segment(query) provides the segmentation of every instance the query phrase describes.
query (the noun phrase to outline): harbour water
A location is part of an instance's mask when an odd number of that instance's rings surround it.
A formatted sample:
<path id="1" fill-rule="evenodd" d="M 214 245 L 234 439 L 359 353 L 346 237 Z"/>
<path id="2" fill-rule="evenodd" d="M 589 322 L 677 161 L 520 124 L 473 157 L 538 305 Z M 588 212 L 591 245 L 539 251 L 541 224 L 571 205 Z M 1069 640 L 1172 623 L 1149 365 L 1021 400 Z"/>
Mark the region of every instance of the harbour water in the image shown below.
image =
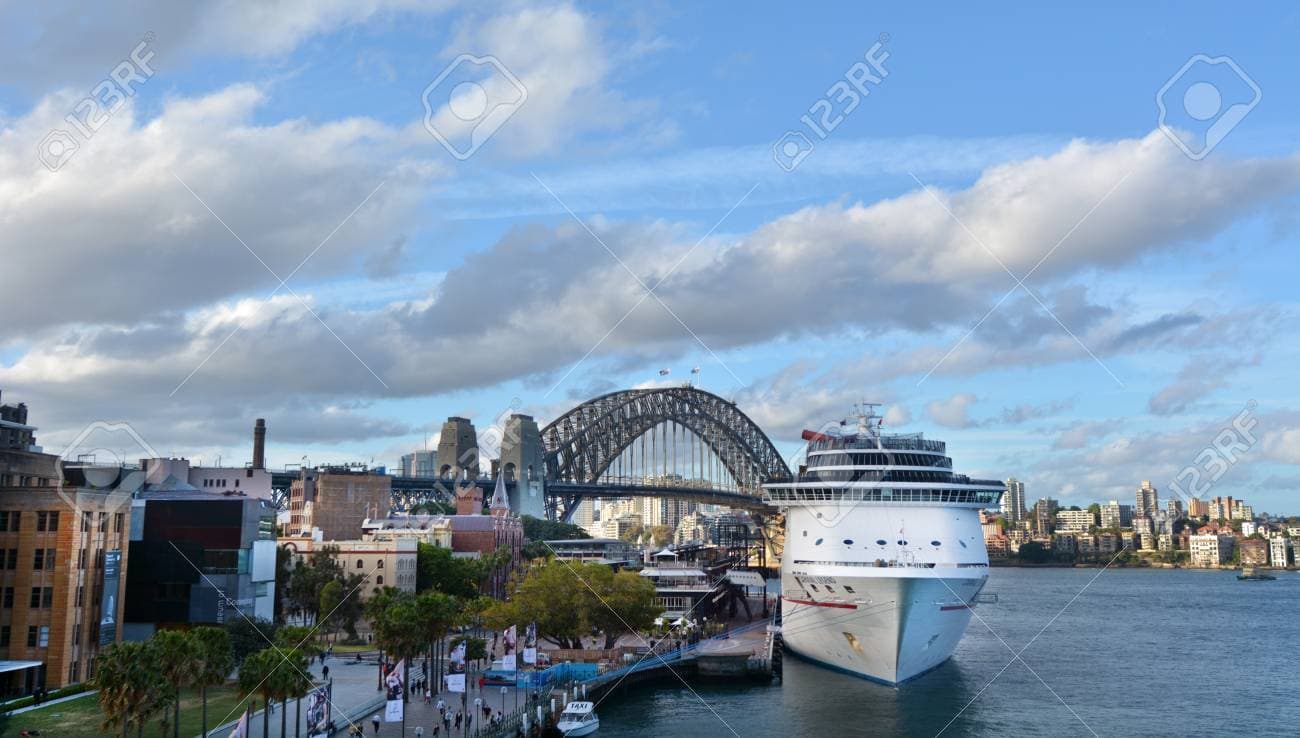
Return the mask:
<path id="1" fill-rule="evenodd" d="M 975 736 L 1110 735 L 1161 736 L 1244 733 L 1294 735 L 1300 725 L 1300 683 L 1294 655 L 1300 636 L 1300 573 L 1280 573 L 1274 582 L 1239 582 L 1231 571 L 1119 569 L 1042 569 L 994 568 L 986 591 L 999 594 L 1000 603 L 980 606 L 972 622 L 954 658 L 936 670 L 895 690 L 790 658 L 785 661 L 785 679 L 770 686 L 695 686 L 694 693 L 676 681 L 636 687 L 608 698 L 599 708 L 602 738 L 633 736 L 838 736 L 842 735 Z M 1022 664 L 1012 658 L 1025 644 Z"/>

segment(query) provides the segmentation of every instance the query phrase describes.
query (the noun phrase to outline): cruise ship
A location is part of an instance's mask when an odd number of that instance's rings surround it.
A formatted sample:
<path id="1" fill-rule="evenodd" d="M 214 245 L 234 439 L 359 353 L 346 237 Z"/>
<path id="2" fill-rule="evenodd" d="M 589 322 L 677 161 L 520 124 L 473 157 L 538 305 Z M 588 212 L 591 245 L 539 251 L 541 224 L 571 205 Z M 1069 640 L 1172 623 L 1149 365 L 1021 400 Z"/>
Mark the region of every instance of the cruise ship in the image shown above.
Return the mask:
<path id="1" fill-rule="evenodd" d="M 764 485 L 765 497 L 785 511 L 786 533 L 782 561 L 782 633 L 785 646 L 795 654 L 836 670 L 895 686 L 941 665 L 951 656 L 963 635 L 988 576 L 988 557 L 979 520 L 979 509 L 996 506 L 1005 487 L 1001 481 L 973 479 L 953 473 L 945 443 L 915 434 L 884 434 L 873 404 L 857 408 L 855 416 L 826 431 L 804 431 L 807 458 L 795 481 Z"/>

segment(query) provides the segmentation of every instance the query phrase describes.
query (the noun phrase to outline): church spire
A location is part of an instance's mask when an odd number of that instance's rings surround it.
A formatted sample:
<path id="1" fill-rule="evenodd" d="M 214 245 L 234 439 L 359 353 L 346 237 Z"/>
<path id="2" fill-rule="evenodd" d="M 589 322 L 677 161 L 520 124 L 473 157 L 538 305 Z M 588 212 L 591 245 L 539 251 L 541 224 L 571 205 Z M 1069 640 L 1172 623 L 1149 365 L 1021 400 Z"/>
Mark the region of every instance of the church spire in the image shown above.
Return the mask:
<path id="1" fill-rule="evenodd" d="M 508 514 L 510 510 L 510 505 L 505 484 L 505 473 L 502 471 L 497 474 L 495 487 L 489 507 L 492 514 Z"/>

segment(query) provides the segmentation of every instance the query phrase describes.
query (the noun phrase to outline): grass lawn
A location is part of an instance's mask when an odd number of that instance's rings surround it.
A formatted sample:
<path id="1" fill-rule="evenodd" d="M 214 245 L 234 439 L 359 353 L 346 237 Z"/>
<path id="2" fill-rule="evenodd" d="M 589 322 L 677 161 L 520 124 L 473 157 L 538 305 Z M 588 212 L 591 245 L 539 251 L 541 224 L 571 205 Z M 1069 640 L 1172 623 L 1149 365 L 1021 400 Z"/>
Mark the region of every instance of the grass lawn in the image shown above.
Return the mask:
<path id="1" fill-rule="evenodd" d="M 372 644 L 360 645 L 333 644 L 333 649 L 335 654 L 345 653 L 350 654 L 360 652 L 371 652 L 376 650 L 376 646 Z M 331 644 L 327 643 L 317 644 L 321 647 L 327 647 Z"/>
<path id="2" fill-rule="evenodd" d="M 99 738 L 108 734 L 101 728 L 103 717 L 99 708 L 98 695 L 89 695 L 78 699 L 13 716 L 0 717 L 0 735 L 17 736 L 24 730 L 37 729 L 44 736 L 63 738 Z M 209 731 L 223 723 L 236 718 L 243 703 L 242 696 L 233 683 L 224 687 L 211 689 L 208 693 Z M 181 705 L 181 737 L 192 738 L 201 732 L 201 701 L 198 692 L 188 690 L 183 693 Z M 164 738 L 155 718 L 145 729 L 144 735 L 150 738 Z M 132 728 L 130 735 L 134 737 L 137 732 Z M 273 718 L 278 721 L 278 714 Z"/>

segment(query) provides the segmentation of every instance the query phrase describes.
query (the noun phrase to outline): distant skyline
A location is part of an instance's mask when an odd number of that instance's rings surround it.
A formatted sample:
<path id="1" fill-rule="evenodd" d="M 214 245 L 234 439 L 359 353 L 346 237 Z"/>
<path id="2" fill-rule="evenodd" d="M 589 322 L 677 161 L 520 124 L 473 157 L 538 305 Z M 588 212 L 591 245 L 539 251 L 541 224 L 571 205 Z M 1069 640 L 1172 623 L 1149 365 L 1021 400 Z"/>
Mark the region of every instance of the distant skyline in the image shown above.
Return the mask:
<path id="1" fill-rule="evenodd" d="M 1294 49 L 1300 11 L 1287 3 L 1109 5 L 1107 13 L 1021 6 L 925 8 L 761 3 L 736 9 L 665 2 L 625 11 L 590 3 L 302 2 L 271 16 L 242 1 L 200 7 L 141 0 L 128 11 L 51 2 L 0 9 L 0 255 L 0 388 L 5 403 L 27 402 L 45 450 L 58 453 L 94 422 L 126 422 L 158 453 L 237 465 L 250 459 L 253 419 L 268 419 L 268 463 L 398 462 L 455 414 L 472 418 L 481 432 L 504 412 L 528 412 L 543 422 L 605 390 L 689 380 L 735 401 L 792 457 L 802 429 L 842 417 L 862 398 L 883 403 L 887 428 L 945 439 L 961 473 L 1025 481 L 1027 503 L 1050 496 L 1067 506 L 1132 498 L 1146 479 L 1168 500 L 1172 483 L 1245 411 L 1254 438 L 1204 495 L 1246 498 L 1259 513 L 1300 514 L 1300 406 L 1293 387 L 1300 351 L 1296 206 L 1300 200 L 1300 69 Z M 86 125 L 84 98 L 123 83 L 122 65 L 136 76 L 118 108 Z M 1209 149 L 1176 144 L 1159 126 L 1161 89 L 1168 122 L 1181 132 L 1202 125 Z M 492 131 L 461 120 L 478 104 L 465 78 L 484 81 Z M 461 55 L 495 60 L 471 73 Z"/>

